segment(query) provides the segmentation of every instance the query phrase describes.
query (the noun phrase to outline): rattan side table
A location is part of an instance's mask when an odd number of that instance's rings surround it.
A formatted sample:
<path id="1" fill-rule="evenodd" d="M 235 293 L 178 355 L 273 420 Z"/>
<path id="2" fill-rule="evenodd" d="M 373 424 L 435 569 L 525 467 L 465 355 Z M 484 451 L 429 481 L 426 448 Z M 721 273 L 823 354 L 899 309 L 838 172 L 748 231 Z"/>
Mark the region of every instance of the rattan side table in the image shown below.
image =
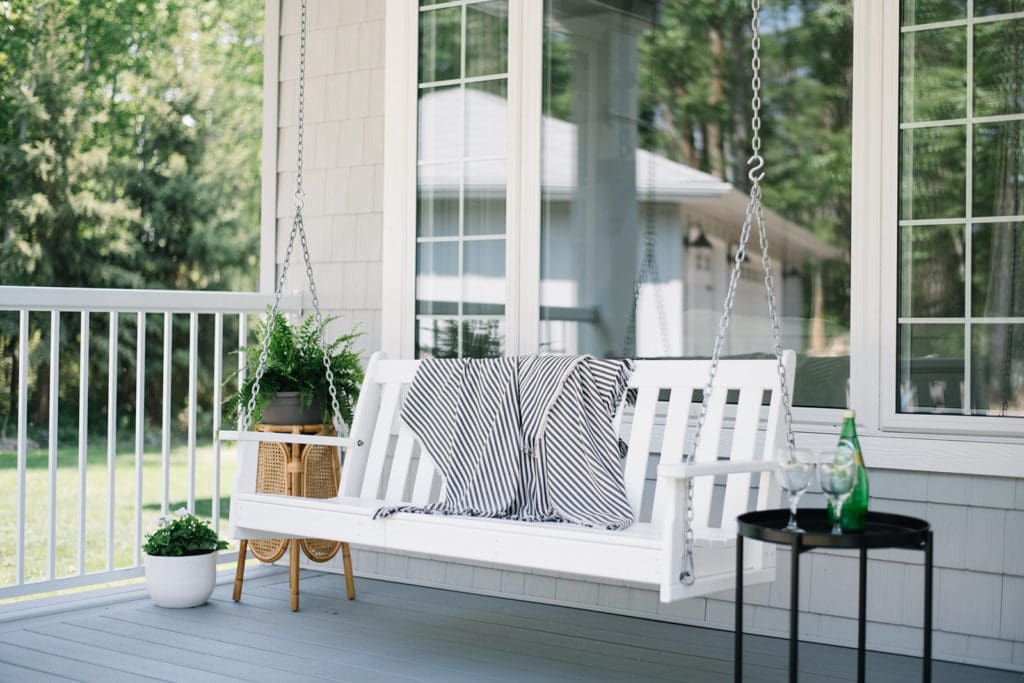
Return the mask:
<path id="1" fill-rule="evenodd" d="M 260 493 L 270 493 L 317 498 L 330 498 L 337 495 L 340 481 L 340 468 L 337 448 L 326 446 L 261 442 L 259 446 L 256 491 Z M 243 539 L 240 543 L 233 593 L 233 601 L 240 601 L 244 574 L 244 564 L 248 552 L 261 561 L 271 563 L 277 561 L 289 550 L 291 611 L 299 611 L 299 587 L 298 576 L 300 547 L 308 558 L 316 562 L 327 562 L 341 550 L 348 599 L 354 599 L 355 592 L 349 543 L 317 539 L 288 539 Z M 261 424 L 255 426 L 256 431 L 297 434 L 333 435 L 333 430 L 325 432 L 322 424 L 302 425 Z"/>

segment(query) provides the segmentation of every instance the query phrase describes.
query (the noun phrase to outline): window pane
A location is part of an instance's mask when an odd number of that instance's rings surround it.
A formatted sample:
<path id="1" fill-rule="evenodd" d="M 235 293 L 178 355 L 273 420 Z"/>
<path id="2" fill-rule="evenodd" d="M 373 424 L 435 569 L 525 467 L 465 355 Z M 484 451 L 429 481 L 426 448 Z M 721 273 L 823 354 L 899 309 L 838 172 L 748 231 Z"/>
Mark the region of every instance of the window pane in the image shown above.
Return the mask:
<path id="1" fill-rule="evenodd" d="M 459 202 L 460 164 L 443 164 L 420 166 L 418 170 L 417 201 L 417 237 L 427 237 L 454 236 L 459 233 Z"/>
<path id="2" fill-rule="evenodd" d="M 1024 0 L 974 0 L 975 16 L 982 16 L 1002 14 L 1024 11 Z"/>
<path id="3" fill-rule="evenodd" d="M 506 0 L 491 0 L 493 1 L 467 5 L 466 10 L 466 77 L 472 77 L 503 73 L 507 72 L 508 34 L 508 9 Z"/>
<path id="4" fill-rule="evenodd" d="M 467 357 L 483 358 L 488 357 L 500 357 L 505 355 L 505 338 L 504 323 L 499 320 L 487 319 L 489 320 L 470 320 L 463 323 L 462 334 L 462 356 Z"/>
<path id="5" fill-rule="evenodd" d="M 944 29 L 912 32 L 902 34 L 901 87 L 901 121 L 908 122 L 963 118 L 966 113 L 967 84 L 966 75 L 966 27 L 956 27 Z"/>
<path id="6" fill-rule="evenodd" d="M 901 177 L 900 198 L 900 219 L 929 219 L 959 217 L 965 214 L 965 179 L 966 145 L 965 130 L 963 126 L 940 127 L 902 130 L 901 137 L 900 173 Z"/>
<path id="7" fill-rule="evenodd" d="M 499 235 L 505 233 L 506 209 L 506 161 L 473 162 L 465 164 L 465 235 Z"/>
<path id="8" fill-rule="evenodd" d="M 419 81 L 423 83 L 456 79 L 461 76 L 461 7 L 451 7 L 437 10 L 421 12 L 419 26 Z"/>
<path id="9" fill-rule="evenodd" d="M 467 123 L 465 130 L 465 156 L 469 158 L 494 157 L 506 157 L 507 83 L 505 79 L 471 82 L 466 85 L 465 106 L 465 115 Z"/>
<path id="10" fill-rule="evenodd" d="M 658 3 L 612 3 L 595 0 L 546 0 L 543 73 L 540 351 L 652 357 L 709 355 L 746 206 L 750 73 L 748 6 L 738 3 Z M 800 352 L 796 399 L 806 405 L 845 406 L 848 371 L 849 271 L 851 3 L 810 0 L 763 12 L 765 63 L 765 108 L 772 122 L 763 131 L 769 173 L 764 188 L 784 346 Z M 740 280 L 726 354 L 770 353 L 772 345 L 760 258 L 751 253 Z"/>
<path id="11" fill-rule="evenodd" d="M 463 127 L 462 112 L 463 93 L 460 86 L 439 88 L 424 88 L 419 90 L 418 111 L 418 160 L 425 162 L 432 162 L 459 159 L 462 150 L 461 143 Z"/>
<path id="12" fill-rule="evenodd" d="M 964 383 L 964 331 L 962 325 L 928 324 L 907 324 L 899 326 L 899 381 L 897 389 L 897 405 L 900 412 L 923 412 L 928 413 L 961 412 Z"/>
<path id="13" fill-rule="evenodd" d="M 1024 44 L 1024 20 L 1000 21 L 975 26 L 974 53 L 974 112 L 976 116 L 981 116 L 1020 113 L 1024 110 L 1024 69 L 1022 65 L 1022 51 Z"/>
<path id="14" fill-rule="evenodd" d="M 972 314 L 981 317 L 1024 317 L 1024 225 L 1016 222 L 973 225 L 972 254 Z"/>
<path id="15" fill-rule="evenodd" d="M 1010 121 L 997 123 L 976 124 L 974 134 L 973 213 L 974 217 L 993 216 L 1012 216 L 1024 214 L 1024 121 Z"/>
<path id="16" fill-rule="evenodd" d="M 902 0 L 903 25 L 913 25 L 966 18 L 966 0 Z"/>
<path id="17" fill-rule="evenodd" d="M 462 287 L 463 313 L 467 315 L 500 315 L 504 313 L 505 288 L 505 240 L 473 240 L 464 242 L 463 251 L 463 280 Z"/>
<path id="18" fill-rule="evenodd" d="M 906 317 L 959 317 L 964 315 L 964 255 L 965 251 L 964 226 L 905 226 L 900 229 L 900 298 L 899 315 Z"/>
<path id="19" fill-rule="evenodd" d="M 417 319 L 417 327 L 415 357 L 420 358 L 432 357 L 437 358 L 455 358 L 459 357 L 460 342 L 459 337 L 459 325 L 457 320 L 423 317 Z"/>
<path id="20" fill-rule="evenodd" d="M 1024 417 L 1024 324 L 1006 325 L 976 324 L 972 329 L 971 379 L 972 413 L 980 415 L 1009 416 Z"/>
<path id="21" fill-rule="evenodd" d="M 422 313 L 458 314 L 458 304 L 460 297 L 458 242 L 441 242 L 439 243 L 422 243 L 417 246 L 417 267 L 416 288 L 417 310 Z"/>

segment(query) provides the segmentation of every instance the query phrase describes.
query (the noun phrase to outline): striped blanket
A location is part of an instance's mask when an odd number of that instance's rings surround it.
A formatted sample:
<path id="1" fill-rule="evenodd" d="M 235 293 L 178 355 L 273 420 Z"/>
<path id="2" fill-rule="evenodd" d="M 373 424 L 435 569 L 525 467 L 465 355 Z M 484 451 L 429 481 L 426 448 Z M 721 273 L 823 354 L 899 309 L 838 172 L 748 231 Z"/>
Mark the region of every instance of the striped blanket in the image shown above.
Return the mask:
<path id="1" fill-rule="evenodd" d="M 445 481 L 443 501 L 430 505 L 380 508 L 374 518 L 401 512 L 464 515 L 544 522 L 569 522 L 587 526 L 621 530 L 635 519 L 626 496 L 613 417 L 634 366 L 630 360 L 602 360 L 589 356 L 524 356 L 492 359 L 422 360 L 402 409 L 402 417 L 435 462 Z"/>

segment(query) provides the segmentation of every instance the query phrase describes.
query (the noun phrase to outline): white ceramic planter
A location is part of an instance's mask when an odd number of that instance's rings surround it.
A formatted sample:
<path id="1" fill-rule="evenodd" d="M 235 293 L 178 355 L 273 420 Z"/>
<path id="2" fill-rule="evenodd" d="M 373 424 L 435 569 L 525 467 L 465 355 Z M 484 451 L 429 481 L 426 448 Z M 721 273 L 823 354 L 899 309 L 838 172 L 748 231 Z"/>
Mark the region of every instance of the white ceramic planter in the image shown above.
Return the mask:
<path id="1" fill-rule="evenodd" d="M 152 601 L 158 606 L 168 608 L 185 608 L 198 606 L 207 602 L 215 587 L 217 552 L 211 552 L 201 555 L 177 557 L 157 556 L 146 554 L 145 563 L 145 574 L 147 587 Z"/>

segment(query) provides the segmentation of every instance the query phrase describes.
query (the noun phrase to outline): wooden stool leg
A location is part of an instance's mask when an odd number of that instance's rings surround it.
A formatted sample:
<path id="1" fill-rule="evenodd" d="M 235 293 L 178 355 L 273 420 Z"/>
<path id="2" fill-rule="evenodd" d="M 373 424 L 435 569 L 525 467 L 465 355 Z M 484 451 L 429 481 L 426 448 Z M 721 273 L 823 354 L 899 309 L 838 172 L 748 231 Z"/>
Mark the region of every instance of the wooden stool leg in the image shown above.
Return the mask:
<path id="1" fill-rule="evenodd" d="M 348 543 L 343 542 L 341 545 L 347 597 L 350 601 L 355 598 L 355 590 L 350 547 Z"/>
<path id="2" fill-rule="evenodd" d="M 236 574 L 234 583 L 232 599 L 236 602 L 240 601 L 244 576 L 245 564 L 247 553 L 247 539 L 241 539 L 239 548 L 236 569 Z"/>
<path id="3" fill-rule="evenodd" d="M 290 557 L 289 561 L 290 575 L 289 581 L 291 597 L 291 611 L 299 611 L 299 539 L 294 538 L 290 540 Z"/>

